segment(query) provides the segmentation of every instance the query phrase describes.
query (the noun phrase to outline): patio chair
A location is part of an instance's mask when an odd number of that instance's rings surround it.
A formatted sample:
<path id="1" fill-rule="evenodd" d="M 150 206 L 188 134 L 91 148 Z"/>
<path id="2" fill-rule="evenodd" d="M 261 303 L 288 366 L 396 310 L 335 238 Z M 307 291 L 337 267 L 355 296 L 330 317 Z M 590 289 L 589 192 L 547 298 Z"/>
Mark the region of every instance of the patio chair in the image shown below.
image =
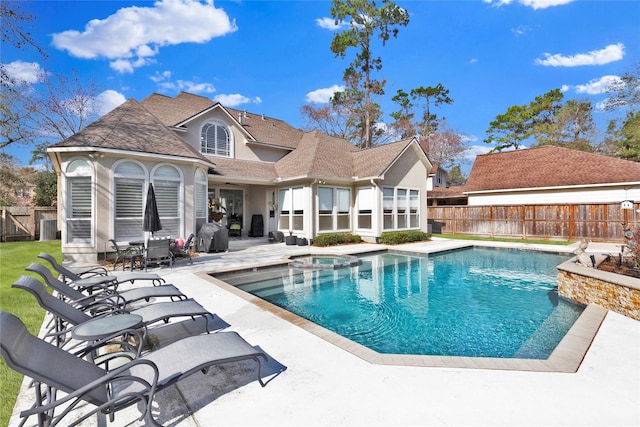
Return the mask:
<path id="1" fill-rule="evenodd" d="M 112 247 L 116 252 L 116 258 L 114 262 L 113 270 L 115 270 L 118 262 L 122 262 L 123 271 L 125 271 L 127 259 L 130 263 L 132 271 L 133 270 L 136 260 L 141 264 L 143 257 L 143 253 L 140 252 L 138 246 L 129 246 L 125 248 L 119 246 L 117 242 L 113 239 L 108 239 Z"/>
<path id="2" fill-rule="evenodd" d="M 178 258 L 188 258 L 190 264 L 192 263 L 191 250 L 191 245 L 195 236 L 192 232 L 188 237 L 181 249 L 174 246 L 171 247 L 171 251 L 174 261 Z"/>
<path id="3" fill-rule="evenodd" d="M 41 276 L 47 285 L 57 291 L 58 295 L 72 304 L 84 311 L 91 308 L 96 303 L 106 299 L 112 301 L 117 305 L 123 308 L 130 303 L 142 300 L 148 301 L 152 298 L 168 297 L 175 301 L 176 300 L 187 299 L 188 298 L 173 285 L 169 284 L 165 284 L 157 286 L 144 286 L 123 291 L 115 291 L 109 288 L 105 288 L 99 292 L 95 290 L 90 294 L 87 295 L 74 287 L 53 277 L 49 269 L 38 263 L 32 263 L 24 269 L 33 272 Z"/>
<path id="4" fill-rule="evenodd" d="M 49 262 L 54 270 L 60 275 L 65 282 L 71 282 L 80 281 L 88 278 L 92 281 L 96 281 L 100 278 L 95 276 L 105 277 L 117 282 L 118 284 L 128 282 L 134 283 L 135 281 L 142 280 L 146 280 L 150 281 L 156 286 L 166 281 L 155 273 L 131 272 L 119 274 L 115 276 L 110 275 L 107 270 L 102 267 L 106 273 L 104 274 L 95 274 L 91 276 L 84 276 L 76 273 L 68 267 L 61 265 L 54 257 L 47 253 L 41 252 L 38 257 Z"/>
<path id="5" fill-rule="evenodd" d="M 85 407 L 88 412 L 69 423 L 70 427 L 76 425 L 99 412 L 109 416 L 110 422 L 115 420 L 115 412 L 140 402 L 141 417 L 137 420 L 156 426 L 160 424 L 154 419 L 151 411 L 155 393 L 200 371 L 206 372 L 211 366 L 246 360 L 254 360 L 257 364 L 257 375 L 260 386 L 266 386 L 261 377 L 261 358 L 267 363 L 267 354 L 257 350 L 235 332 L 220 332 L 216 334 L 187 337 L 131 361 L 123 366 L 110 371 L 56 347 L 30 334 L 21 320 L 12 314 L 2 311 L 0 315 L 0 350 L 3 358 L 11 369 L 35 380 L 36 401 L 32 407 L 19 413 L 24 422 L 31 415 L 37 415 L 39 426 L 62 424 L 64 418 L 84 401 L 96 407 Z M 57 397 L 56 390 L 64 392 L 65 396 Z"/>
<path id="6" fill-rule="evenodd" d="M 151 263 L 168 263 L 171 269 L 172 267 L 173 259 L 171 255 L 170 246 L 170 239 L 150 239 L 145 247 L 144 260 L 144 270 L 147 271 L 148 265 Z"/>
<path id="7" fill-rule="evenodd" d="M 49 337 L 55 337 L 61 345 L 65 344 L 64 334 L 70 330 L 64 326 L 67 324 L 74 327 L 97 317 L 125 313 L 141 315 L 144 328 L 161 321 L 168 324 L 169 319 L 180 317 L 190 317 L 193 321 L 197 316 L 205 319 L 205 332 L 209 333 L 209 320 L 213 315 L 192 298 L 178 301 L 154 303 L 132 310 L 128 310 L 115 307 L 109 310 L 109 305 L 108 301 L 101 307 L 102 311 L 99 316 L 92 316 L 68 303 L 49 294 L 43 284 L 35 278 L 27 276 L 21 276 L 17 281 L 13 283 L 12 287 L 25 290 L 33 295 L 41 307 L 53 315 L 57 320 L 54 331 L 49 331 Z"/>

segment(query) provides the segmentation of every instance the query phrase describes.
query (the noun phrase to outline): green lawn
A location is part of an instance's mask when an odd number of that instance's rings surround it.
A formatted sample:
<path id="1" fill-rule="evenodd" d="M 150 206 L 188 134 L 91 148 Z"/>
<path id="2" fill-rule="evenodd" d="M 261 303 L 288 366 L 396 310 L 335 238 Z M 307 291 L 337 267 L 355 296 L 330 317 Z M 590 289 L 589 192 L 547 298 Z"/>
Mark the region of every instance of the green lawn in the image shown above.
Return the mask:
<path id="1" fill-rule="evenodd" d="M 37 335 L 42 324 L 45 312 L 37 304 L 35 299 L 28 293 L 22 290 L 12 288 L 11 285 L 22 275 L 29 275 L 39 278 L 36 274 L 25 271 L 25 267 L 35 261 L 41 261 L 42 265 L 50 266 L 47 262 L 36 257 L 41 252 L 46 252 L 52 255 L 60 262 L 62 261 L 61 241 L 30 241 L 28 242 L 8 242 L 0 243 L 0 309 L 20 317 L 30 331 Z M 0 426 L 7 426 L 9 421 L 23 377 L 7 367 L 4 360 L 0 358 L 0 416 Z"/>

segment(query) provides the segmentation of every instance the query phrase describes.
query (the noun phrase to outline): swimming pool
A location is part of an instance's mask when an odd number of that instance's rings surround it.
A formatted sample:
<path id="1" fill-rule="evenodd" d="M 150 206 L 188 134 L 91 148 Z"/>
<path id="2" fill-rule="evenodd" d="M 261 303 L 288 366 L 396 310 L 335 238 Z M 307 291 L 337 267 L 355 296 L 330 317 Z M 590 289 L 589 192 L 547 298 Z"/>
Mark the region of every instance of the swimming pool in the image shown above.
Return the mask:
<path id="1" fill-rule="evenodd" d="M 509 358 L 547 358 L 582 312 L 583 308 L 556 298 L 556 266 L 567 259 L 566 255 L 476 247 L 426 256 L 384 252 L 359 256 L 362 265 L 334 270 L 304 270 L 285 267 L 262 269 L 258 271 L 215 275 L 220 279 L 380 353 Z"/>

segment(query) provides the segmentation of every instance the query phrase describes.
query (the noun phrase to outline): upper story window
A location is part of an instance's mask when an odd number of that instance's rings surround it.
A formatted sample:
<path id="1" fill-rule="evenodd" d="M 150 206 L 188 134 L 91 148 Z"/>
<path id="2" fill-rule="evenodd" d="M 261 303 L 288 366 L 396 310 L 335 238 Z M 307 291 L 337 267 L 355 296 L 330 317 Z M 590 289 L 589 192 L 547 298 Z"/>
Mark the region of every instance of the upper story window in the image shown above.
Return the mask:
<path id="1" fill-rule="evenodd" d="M 232 157 L 232 135 L 230 129 L 225 125 L 220 122 L 206 122 L 202 128 L 201 133 L 201 153 L 227 157 Z"/>

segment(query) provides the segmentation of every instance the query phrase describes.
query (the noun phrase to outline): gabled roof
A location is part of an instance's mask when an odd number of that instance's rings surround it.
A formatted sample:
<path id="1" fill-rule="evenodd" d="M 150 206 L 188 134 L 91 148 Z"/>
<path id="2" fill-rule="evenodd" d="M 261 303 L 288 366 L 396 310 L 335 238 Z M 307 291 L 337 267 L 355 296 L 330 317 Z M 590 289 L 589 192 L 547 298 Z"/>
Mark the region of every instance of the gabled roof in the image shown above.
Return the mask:
<path id="1" fill-rule="evenodd" d="M 201 160 L 212 166 L 211 161 L 194 149 L 168 128 L 138 102 L 134 99 L 130 99 L 123 104 L 116 108 L 66 140 L 51 146 L 49 151 L 61 151 L 65 148 L 79 148 L 104 149 L 155 154 L 181 157 Z"/>
<path id="2" fill-rule="evenodd" d="M 355 146 L 343 139 L 332 137 L 318 131 L 313 131 L 305 134 L 295 150 L 275 163 L 276 174 L 283 179 L 298 177 L 327 177 L 346 178 L 350 179 L 353 175 L 353 168 L 352 153 L 358 150 Z"/>
<path id="3" fill-rule="evenodd" d="M 554 146 L 542 146 L 542 147 L 491 154 L 477 155 L 465 187 L 465 192 L 472 192 L 529 188 L 538 188 L 580 186 L 634 182 L 640 182 L 640 163 Z"/>
<path id="4" fill-rule="evenodd" d="M 381 176 L 404 151 L 414 142 L 420 152 L 424 157 L 425 161 L 430 162 L 415 139 L 407 139 L 393 143 L 382 145 L 359 151 L 354 152 L 354 167 L 353 176 L 364 177 L 374 177 Z"/>
<path id="5" fill-rule="evenodd" d="M 304 134 L 302 130 L 293 127 L 281 120 L 275 119 L 262 115 L 225 107 L 205 97 L 184 92 L 182 92 L 173 98 L 158 94 L 152 94 L 140 102 L 163 123 L 169 127 L 182 126 L 201 114 L 214 108 L 220 108 L 240 127 L 256 142 L 288 148 L 295 148 Z"/>

